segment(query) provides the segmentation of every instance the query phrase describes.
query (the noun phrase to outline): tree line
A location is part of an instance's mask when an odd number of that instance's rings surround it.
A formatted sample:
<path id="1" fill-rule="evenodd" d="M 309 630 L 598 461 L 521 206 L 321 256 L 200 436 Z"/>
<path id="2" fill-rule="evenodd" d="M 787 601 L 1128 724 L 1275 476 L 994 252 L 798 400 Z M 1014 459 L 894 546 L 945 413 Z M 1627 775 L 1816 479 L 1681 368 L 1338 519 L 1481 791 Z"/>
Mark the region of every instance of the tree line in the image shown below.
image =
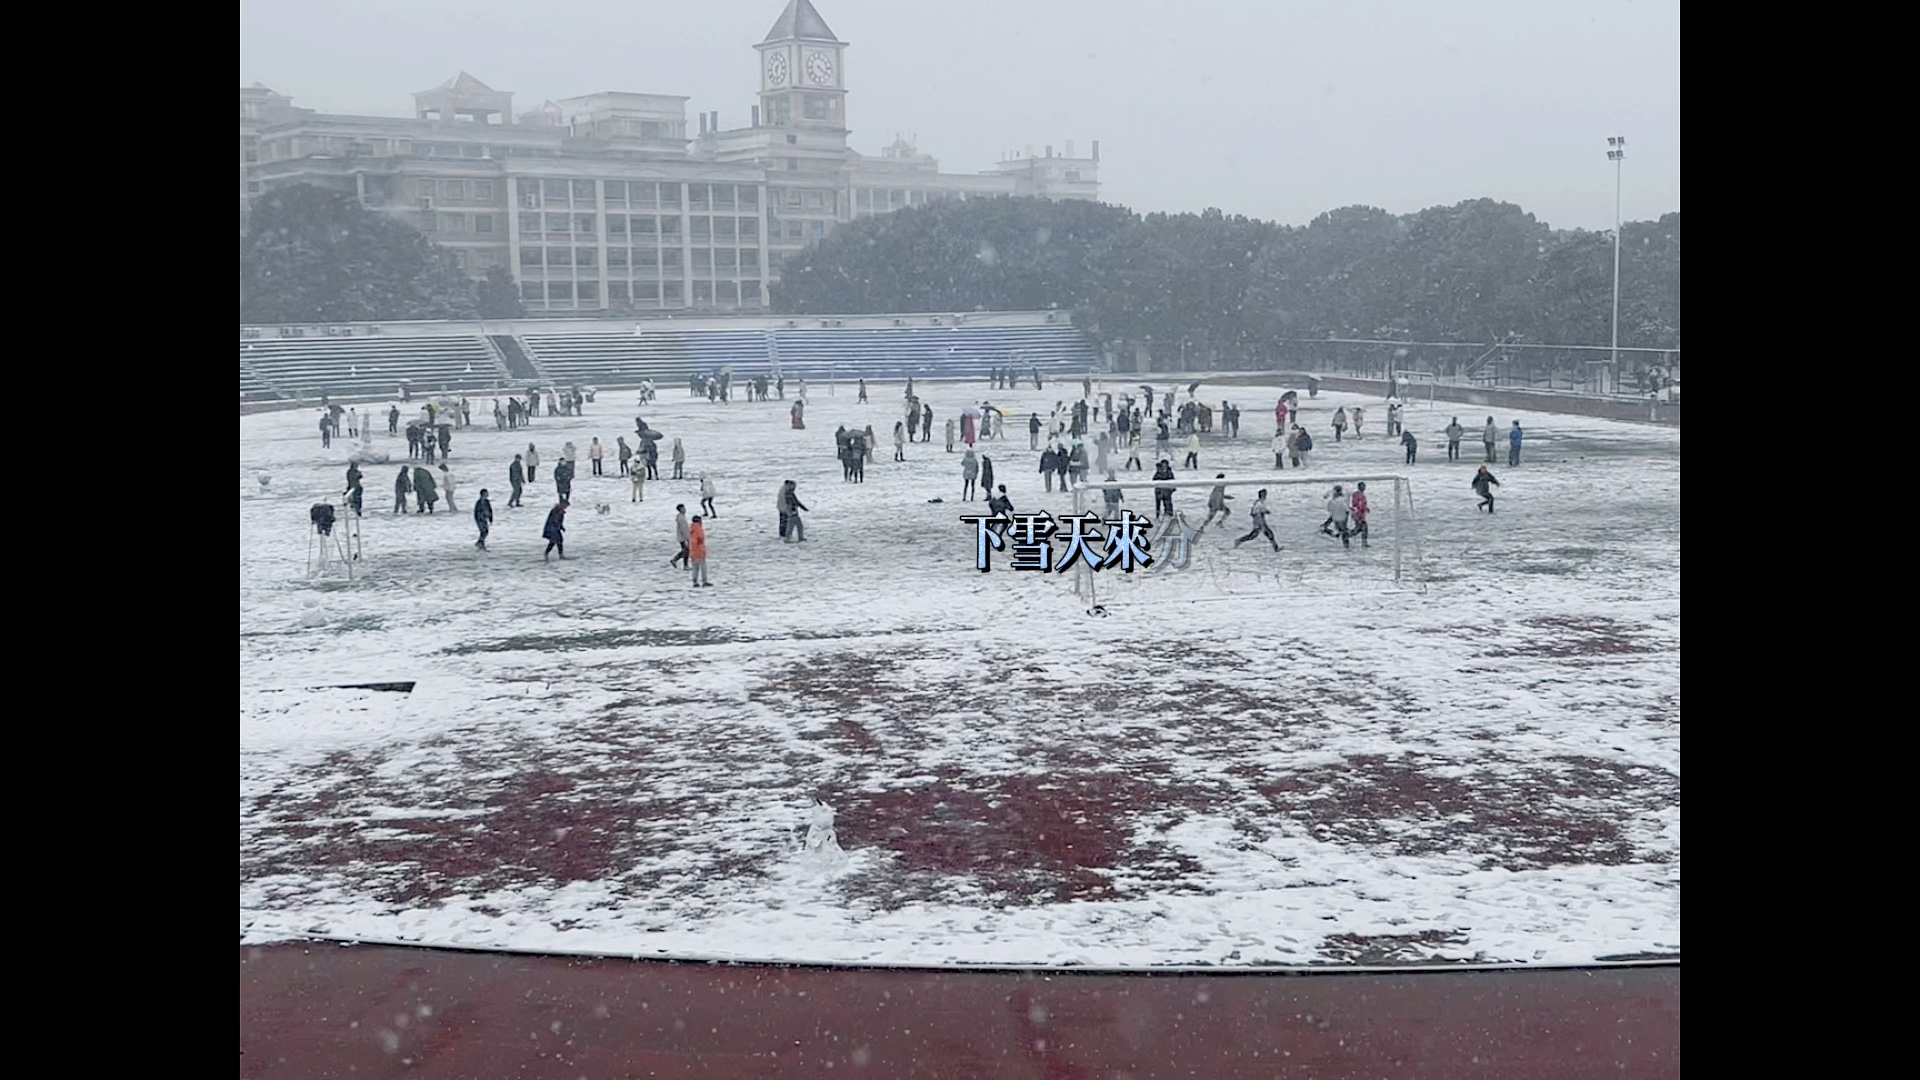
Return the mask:
<path id="1" fill-rule="evenodd" d="M 1290 227 L 1210 209 L 1198 214 L 1137 213 L 1116 205 L 1021 198 L 941 203 L 854 222 L 786 261 L 772 297 L 778 311 L 804 314 L 1074 309 L 1082 326 L 1110 347 L 1143 348 L 1157 359 L 1209 357 L 1223 366 L 1284 359 L 1308 342 L 1330 339 L 1607 345 L 1611 327 L 1613 248 L 1611 233 L 1552 229 L 1515 205 L 1483 199 L 1401 215 L 1358 205 L 1328 212 L 1303 227 Z M 1620 346 L 1679 349 L 1679 213 L 1626 224 L 1621 229 Z"/>

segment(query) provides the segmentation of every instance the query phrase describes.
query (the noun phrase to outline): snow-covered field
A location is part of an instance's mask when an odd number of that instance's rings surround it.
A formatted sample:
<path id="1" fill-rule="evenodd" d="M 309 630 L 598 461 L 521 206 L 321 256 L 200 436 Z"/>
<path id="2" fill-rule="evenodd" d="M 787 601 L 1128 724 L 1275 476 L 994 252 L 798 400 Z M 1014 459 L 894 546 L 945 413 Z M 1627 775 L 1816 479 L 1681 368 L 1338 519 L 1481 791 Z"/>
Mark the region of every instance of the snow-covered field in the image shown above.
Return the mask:
<path id="1" fill-rule="evenodd" d="M 1440 432 L 1455 407 L 1409 408 L 1422 463 L 1404 470 L 1379 400 L 1331 393 L 1303 403 L 1317 442 L 1314 477 L 1409 471 L 1420 515 L 1427 588 L 1393 588 L 1377 494 L 1374 548 L 1346 550 L 1318 536 L 1320 488 L 1284 488 L 1272 519 L 1284 551 L 1229 547 L 1245 515 L 1203 537 L 1204 567 L 1108 590 L 1109 617 L 1088 617 L 1065 576 L 976 571 L 956 453 L 916 443 L 896 465 L 889 438 L 902 386 L 874 383 L 868 407 L 814 385 L 807 431 L 790 430 L 785 403 L 713 405 L 670 388 L 642 416 L 688 446 L 688 480 L 651 482 L 636 506 L 624 478 L 587 476 L 586 443 L 632 432 L 632 395 L 602 393 L 583 418 L 539 418 L 529 433 L 455 430 L 456 513 L 391 515 L 393 465 L 366 467 L 365 557 L 352 584 L 306 579 L 307 506 L 339 498 L 348 444 L 320 449 L 312 410 L 240 419 L 241 941 L 319 934 L 458 945 L 792 961 L 1129 965 L 1383 963 L 1445 959 L 1553 963 L 1679 951 L 1679 431 L 1550 415 L 1498 413 L 1529 430 L 1524 464 L 1497 463 L 1499 514 L 1477 514 L 1467 482 L 1481 448 L 1470 433 L 1465 464 L 1447 464 Z M 1209 440 L 1198 475 L 1269 475 L 1273 388 L 1201 389 L 1245 407 L 1241 441 Z M 718 484 L 708 590 L 671 567 L 674 503 L 697 513 L 701 472 Z M 987 452 L 1018 508 L 1067 512 L 1071 498 L 1043 492 L 1023 422 Z M 1023 418 L 1079 388 L 989 392 L 982 383 L 919 383 L 937 424 L 983 396 Z M 581 448 L 565 563 L 541 561 L 553 463 L 569 438 Z M 872 423 L 882 439 L 864 485 L 842 484 L 831 433 L 840 422 Z M 782 479 L 799 480 L 809 543 L 779 544 L 772 502 Z M 506 509 L 506 463 L 532 439 L 543 461 L 523 509 Z M 834 807 L 840 852 L 800 850 L 814 799 Z M 1334 445 L 1326 422 L 1336 404 L 1367 406 L 1367 437 Z M 486 485 L 498 515 L 488 553 L 474 550 L 470 500 Z M 417 679 L 413 694 L 325 688 Z M 405 460 L 382 423 L 376 446 Z M 1181 491 L 1197 519 L 1205 492 Z M 1486 414 L 1458 406 L 1470 432 Z"/>

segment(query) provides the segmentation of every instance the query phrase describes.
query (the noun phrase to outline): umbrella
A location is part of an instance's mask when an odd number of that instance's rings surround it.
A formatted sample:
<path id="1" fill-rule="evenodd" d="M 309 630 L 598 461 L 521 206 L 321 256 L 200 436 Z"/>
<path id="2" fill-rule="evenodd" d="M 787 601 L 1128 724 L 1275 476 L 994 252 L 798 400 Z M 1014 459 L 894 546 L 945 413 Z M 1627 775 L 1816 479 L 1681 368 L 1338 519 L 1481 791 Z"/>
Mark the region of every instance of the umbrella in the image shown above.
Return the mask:
<path id="1" fill-rule="evenodd" d="M 1152 401 L 1156 396 L 1154 390 L 1150 385 L 1142 384 L 1140 387 L 1142 394 L 1148 401 Z"/>
<path id="2" fill-rule="evenodd" d="M 640 438 L 647 441 L 660 441 L 663 436 L 661 432 L 649 428 L 643 419 L 636 417 L 636 435 Z"/>
<path id="3" fill-rule="evenodd" d="M 1187 389 L 1190 395 L 1194 394 L 1201 382 L 1197 380 L 1191 383 L 1190 383 Z"/>

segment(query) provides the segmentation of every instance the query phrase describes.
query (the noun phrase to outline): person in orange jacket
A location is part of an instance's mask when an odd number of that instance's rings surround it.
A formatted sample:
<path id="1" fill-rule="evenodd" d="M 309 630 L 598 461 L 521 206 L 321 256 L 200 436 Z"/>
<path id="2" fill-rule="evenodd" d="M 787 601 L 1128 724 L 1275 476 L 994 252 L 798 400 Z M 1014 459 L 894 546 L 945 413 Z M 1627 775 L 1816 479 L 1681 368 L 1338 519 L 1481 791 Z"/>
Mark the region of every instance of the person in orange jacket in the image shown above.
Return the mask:
<path id="1" fill-rule="evenodd" d="M 689 553 L 692 567 L 693 587 L 710 587 L 710 583 L 707 579 L 707 544 L 702 516 L 696 515 L 691 519 L 689 534 Z"/>

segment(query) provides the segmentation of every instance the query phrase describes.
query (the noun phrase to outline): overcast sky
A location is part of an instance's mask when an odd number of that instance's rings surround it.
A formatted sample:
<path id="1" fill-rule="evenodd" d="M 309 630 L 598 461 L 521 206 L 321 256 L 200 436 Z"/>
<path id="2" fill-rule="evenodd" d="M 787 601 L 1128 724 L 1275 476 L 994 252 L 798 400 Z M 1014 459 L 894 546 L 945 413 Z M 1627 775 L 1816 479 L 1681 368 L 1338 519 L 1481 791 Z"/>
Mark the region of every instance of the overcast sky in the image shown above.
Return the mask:
<path id="1" fill-rule="evenodd" d="M 1680 209 L 1678 0 L 1219 0 L 815 0 L 815 7 L 844 42 L 852 148 L 876 156 L 896 132 L 909 134 L 949 172 L 983 172 L 1009 151 L 1101 143 L 1101 197 L 1141 211 L 1220 209 L 1300 225 L 1329 209 L 1362 203 L 1401 213 L 1483 196 L 1516 203 L 1557 228 L 1611 229 L 1615 180 L 1605 138 L 1627 137 L 1622 216 L 1637 221 Z M 542 0 L 240 0 L 240 84 L 262 83 L 319 112 L 410 116 L 413 94 L 465 70 L 530 110 L 546 100 L 611 90 L 689 95 L 688 113 L 719 110 L 722 127 L 746 126 L 758 87 L 757 44 L 781 13 L 786 0 Z"/>

